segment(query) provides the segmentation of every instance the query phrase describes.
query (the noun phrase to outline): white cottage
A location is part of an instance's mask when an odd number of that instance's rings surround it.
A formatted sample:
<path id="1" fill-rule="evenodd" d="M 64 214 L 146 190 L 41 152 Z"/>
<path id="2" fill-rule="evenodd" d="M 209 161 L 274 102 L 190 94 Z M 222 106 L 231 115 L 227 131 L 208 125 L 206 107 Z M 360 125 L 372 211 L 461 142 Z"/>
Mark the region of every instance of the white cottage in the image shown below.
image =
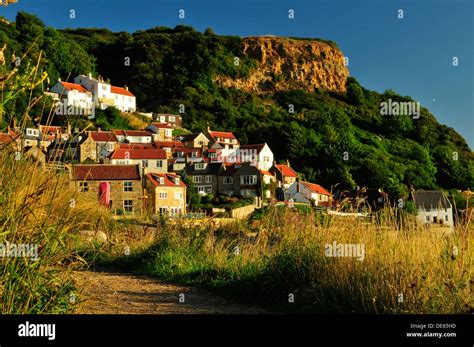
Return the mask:
<path id="1" fill-rule="evenodd" d="M 113 106 L 123 112 L 136 112 L 136 98 L 128 89 L 128 87 L 123 87 L 112 86 L 110 83 L 106 82 L 102 79 L 94 79 L 91 74 L 88 75 L 79 75 L 74 80 L 75 83 L 82 86 L 92 93 L 94 104 L 100 108 L 104 109 L 110 106 Z"/>
<path id="2" fill-rule="evenodd" d="M 241 161 L 246 162 L 255 162 L 256 167 L 260 170 L 268 171 L 273 165 L 274 157 L 273 153 L 267 143 L 261 144 L 252 144 L 244 145 L 240 146 L 240 153 Z"/>
<path id="3" fill-rule="evenodd" d="M 310 204 L 314 204 L 314 206 L 329 206 L 331 199 L 331 193 L 321 186 L 317 184 L 298 180 L 289 186 L 285 193 L 285 200 L 291 199 L 295 202 L 305 203 Z"/>
<path id="4" fill-rule="evenodd" d="M 417 211 L 417 220 L 424 224 L 440 224 L 452 227 L 454 226 L 452 206 L 445 194 L 441 191 L 429 190 L 420 190 L 418 191 L 413 191 L 411 195 Z"/>

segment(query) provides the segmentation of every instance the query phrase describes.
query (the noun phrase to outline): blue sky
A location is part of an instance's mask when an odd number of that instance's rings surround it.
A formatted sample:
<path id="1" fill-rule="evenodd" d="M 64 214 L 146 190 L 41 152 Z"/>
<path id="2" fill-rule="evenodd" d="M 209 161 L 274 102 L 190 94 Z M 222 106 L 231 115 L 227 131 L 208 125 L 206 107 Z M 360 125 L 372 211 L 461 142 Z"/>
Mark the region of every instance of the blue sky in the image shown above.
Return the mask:
<path id="1" fill-rule="evenodd" d="M 473 0 L 315 0 L 309 1 L 291 0 L 243 0 L 237 1 L 169 0 L 18 0 L 18 3 L 5 8 L 0 7 L 0 15 L 14 21 L 16 13 L 21 10 L 36 14 L 48 25 L 58 28 L 74 27 L 104 27 L 114 31 L 132 31 L 158 26 L 190 25 L 201 31 L 211 26 L 216 33 L 243 36 L 270 34 L 282 36 L 315 37 L 335 41 L 349 60 L 349 71 L 366 88 L 382 92 L 387 89 L 392 89 L 403 95 L 410 95 L 431 111 L 440 122 L 454 128 L 465 137 L 472 149 L 474 141 L 473 31 Z M 178 9 L 185 9 L 185 19 L 178 19 Z M 295 19 L 288 19 L 288 9 L 295 10 Z M 76 19 L 69 19 L 70 8 L 76 10 Z M 453 57 L 459 57 L 459 66 L 453 67 Z M 399 8 L 404 11 L 404 19 L 397 18 Z"/>

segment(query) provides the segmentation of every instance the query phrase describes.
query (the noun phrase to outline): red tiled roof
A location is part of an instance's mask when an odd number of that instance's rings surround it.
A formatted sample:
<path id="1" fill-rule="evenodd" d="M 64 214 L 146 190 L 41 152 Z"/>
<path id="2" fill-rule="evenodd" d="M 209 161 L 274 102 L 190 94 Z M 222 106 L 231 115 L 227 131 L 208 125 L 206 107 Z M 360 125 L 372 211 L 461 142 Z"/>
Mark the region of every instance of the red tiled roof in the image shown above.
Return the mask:
<path id="1" fill-rule="evenodd" d="M 124 133 L 128 136 L 151 136 L 151 133 L 147 131 L 141 130 L 124 130 Z"/>
<path id="2" fill-rule="evenodd" d="M 155 141 L 154 143 L 158 148 L 169 147 L 176 148 L 180 148 L 178 149 L 184 148 L 184 144 L 178 141 Z"/>
<path id="3" fill-rule="evenodd" d="M 170 125 L 166 123 L 153 122 L 150 124 L 158 128 L 172 129 L 173 127 Z"/>
<path id="4" fill-rule="evenodd" d="M 321 186 L 317 184 L 303 181 L 301 181 L 301 183 L 313 192 L 329 196 L 332 195 L 326 189 Z"/>
<path id="5" fill-rule="evenodd" d="M 8 134 L 4 133 L 0 133 L 0 144 L 6 145 L 12 142 L 13 140 L 12 136 Z"/>
<path id="6" fill-rule="evenodd" d="M 96 165 L 76 165 L 72 167 L 72 176 L 73 180 L 140 180 L 140 175 L 138 165 L 108 165 L 98 164 Z"/>
<path id="7" fill-rule="evenodd" d="M 179 175 L 173 174 L 172 173 L 160 174 L 150 173 L 145 176 L 152 182 L 153 185 L 158 186 L 162 186 L 175 187 L 177 186 L 182 187 L 186 187 L 186 185 L 182 180 Z M 179 185 L 176 185 L 174 181 L 172 180 L 175 178 L 179 178 Z M 163 177 L 164 179 L 164 184 L 160 184 L 159 181 L 159 177 Z"/>
<path id="8" fill-rule="evenodd" d="M 260 170 L 260 172 L 264 175 L 268 176 L 272 176 L 273 177 L 274 175 L 268 171 L 264 170 Z"/>
<path id="9" fill-rule="evenodd" d="M 277 164 L 276 167 L 284 176 L 289 177 L 297 177 L 297 173 L 291 168 L 287 165 L 283 164 Z"/>
<path id="10" fill-rule="evenodd" d="M 71 83 L 67 82 L 64 82 L 60 81 L 61 85 L 67 90 L 69 91 L 76 90 L 82 93 L 85 93 L 89 92 L 88 90 L 81 85 L 79 84 Z"/>
<path id="11" fill-rule="evenodd" d="M 125 136 L 125 134 L 124 130 L 117 130 L 113 129 L 112 131 L 115 135 L 120 136 Z"/>
<path id="12" fill-rule="evenodd" d="M 232 132 L 213 131 L 209 131 L 209 133 L 214 139 L 214 141 L 216 137 L 221 138 L 236 139 L 236 138 Z"/>
<path id="13" fill-rule="evenodd" d="M 89 133 L 93 140 L 97 142 L 116 142 L 118 141 L 114 133 L 113 132 L 105 131 L 89 131 Z"/>
<path id="14" fill-rule="evenodd" d="M 144 159 L 142 160 L 151 159 L 166 159 L 167 156 L 165 151 L 161 149 L 152 148 L 134 149 L 126 149 L 120 148 L 115 150 L 109 159 Z"/>
<path id="15" fill-rule="evenodd" d="M 123 95 L 128 96 L 134 97 L 134 96 L 131 92 L 124 88 L 113 86 L 111 86 L 111 93 Z"/>

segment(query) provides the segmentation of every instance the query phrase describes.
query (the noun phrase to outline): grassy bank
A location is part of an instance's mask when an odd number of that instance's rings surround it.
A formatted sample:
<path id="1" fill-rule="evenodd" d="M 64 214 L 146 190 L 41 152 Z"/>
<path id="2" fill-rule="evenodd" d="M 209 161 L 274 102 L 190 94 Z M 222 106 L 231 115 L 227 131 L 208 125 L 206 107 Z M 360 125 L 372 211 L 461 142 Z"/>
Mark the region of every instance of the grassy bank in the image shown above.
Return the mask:
<path id="1" fill-rule="evenodd" d="M 166 281 L 202 286 L 241 302 L 260 305 L 280 312 L 357 313 L 455 313 L 472 312 L 474 305 L 472 293 L 473 237 L 466 228 L 459 228 L 452 233 L 419 229 L 412 221 L 404 221 L 404 231 L 397 231 L 393 221 L 388 218 L 384 225 L 377 225 L 354 219 L 333 218 L 282 209 L 270 209 L 261 219 L 250 224 L 241 222 L 218 229 L 209 224 L 183 226 L 161 226 L 152 243 L 142 244 L 127 256 L 109 249 L 102 254 L 102 264 L 111 265 L 154 276 Z M 364 245 L 365 253 L 363 260 L 352 257 L 325 257 L 325 244 L 339 243 Z"/>

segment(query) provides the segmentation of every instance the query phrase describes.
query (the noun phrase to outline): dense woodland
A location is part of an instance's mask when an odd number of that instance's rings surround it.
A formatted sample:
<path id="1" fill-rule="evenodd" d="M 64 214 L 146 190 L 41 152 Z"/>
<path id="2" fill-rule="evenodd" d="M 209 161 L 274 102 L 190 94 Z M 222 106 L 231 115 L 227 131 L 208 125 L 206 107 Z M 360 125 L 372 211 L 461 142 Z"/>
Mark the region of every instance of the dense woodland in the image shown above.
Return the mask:
<path id="1" fill-rule="evenodd" d="M 202 34 L 190 27 L 178 26 L 174 28 L 158 27 L 133 33 L 120 32 L 114 33 L 106 29 L 92 29 L 56 30 L 46 26 L 35 16 L 20 12 L 13 24 L 0 21 L 0 48 L 7 43 L 6 56 L 24 57 L 18 67 L 23 70 L 27 64 L 36 64 L 40 56 L 40 65 L 48 74 L 48 80 L 36 89 L 39 95 L 60 78 L 71 81 L 77 74 L 90 72 L 108 79 L 115 85 L 127 85 L 137 97 L 137 106 L 146 111 L 179 113 L 179 105 L 184 105 L 183 121 L 186 128 L 192 131 L 202 131 L 208 123 L 215 129 L 233 131 L 242 143 L 268 142 L 278 160 L 289 159 L 293 167 L 308 180 L 315 181 L 329 188 L 339 183 L 339 187 L 352 188 L 364 186 L 382 188 L 395 197 L 406 197 L 411 187 L 419 189 L 474 189 L 474 156 L 464 139 L 452 128 L 439 124 L 429 110 L 422 108 L 419 120 L 406 116 L 380 116 L 380 103 L 385 100 L 412 101 L 410 97 L 399 95 L 390 89 L 382 94 L 365 89 L 353 78 L 347 79 L 347 94 L 339 94 L 320 90 L 314 93 L 297 90 L 277 93 L 253 94 L 234 89 L 221 89 L 212 81 L 215 75 L 246 76 L 258 63 L 244 55 L 240 37 L 218 36 L 209 28 Z M 2 112 L 0 128 L 4 129 L 12 117 L 22 118 L 31 95 L 25 95 Z M 38 122 L 48 107 L 48 100 L 43 100 L 29 113 L 29 122 Z M 118 114 L 112 113 L 98 118 L 102 125 L 123 123 Z M 233 60 L 237 55 L 241 63 L 236 67 Z M 294 113 L 289 112 L 289 104 L 294 105 Z"/>

